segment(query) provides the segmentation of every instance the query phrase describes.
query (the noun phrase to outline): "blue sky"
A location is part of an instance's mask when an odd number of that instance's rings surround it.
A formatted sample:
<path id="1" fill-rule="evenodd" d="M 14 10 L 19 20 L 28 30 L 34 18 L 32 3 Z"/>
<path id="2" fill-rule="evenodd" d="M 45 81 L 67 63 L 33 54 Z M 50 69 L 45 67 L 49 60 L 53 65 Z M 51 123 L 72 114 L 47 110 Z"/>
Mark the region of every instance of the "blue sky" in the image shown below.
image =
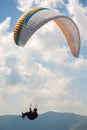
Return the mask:
<path id="1" fill-rule="evenodd" d="M 34 106 L 37 102 L 39 110 L 39 113 L 41 113 L 52 110 L 52 111 L 65 112 L 70 112 L 85 115 L 87 115 L 87 84 L 86 86 L 87 80 L 87 35 L 86 37 L 87 31 L 87 4 L 86 0 L 26 0 L 11 0 L 7 1 L 5 0 L 1 0 L 0 9 L 0 55 L 0 95 L 0 115 L 11 114 L 19 114 L 23 111 L 27 111 L 30 103 Z M 37 31 L 24 48 L 21 48 L 15 45 L 13 38 L 13 31 L 15 24 L 17 20 L 25 11 L 34 7 L 39 6 L 48 7 L 56 10 L 61 13 L 68 16 L 74 20 L 79 28 L 81 39 L 81 45 L 79 58 L 74 58 L 71 53 L 69 49 L 66 41 L 62 33 L 59 28 L 56 28 L 56 25 L 52 22 L 50 22 Z"/>

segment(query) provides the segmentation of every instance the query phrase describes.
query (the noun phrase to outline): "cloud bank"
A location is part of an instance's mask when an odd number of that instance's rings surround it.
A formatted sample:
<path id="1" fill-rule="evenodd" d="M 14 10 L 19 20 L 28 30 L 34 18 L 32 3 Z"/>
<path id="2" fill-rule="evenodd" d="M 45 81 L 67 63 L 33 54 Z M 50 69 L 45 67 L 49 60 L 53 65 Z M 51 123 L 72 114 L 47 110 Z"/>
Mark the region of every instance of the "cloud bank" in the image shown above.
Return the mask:
<path id="1" fill-rule="evenodd" d="M 20 113 L 20 111 L 25 111 L 31 102 L 33 105 L 38 104 L 39 112 L 41 113 L 46 111 L 55 110 L 53 111 L 71 112 L 83 114 L 87 114 L 86 110 L 87 106 L 87 104 L 82 101 L 84 100 L 80 100 L 76 91 L 74 91 L 76 86 L 83 87 L 78 82 L 84 79 L 84 76 L 87 77 L 87 60 L 83 53 L 81 54 L 80 55 L 79 59 L 75 59 L 71 54 L 66 41 L 60 29 L 56 28 L 56 25 L 52 22 L 50 22 L 42 27 L 41 29 L 36 32 L 24 48 L 21 48 L 15 45 L 13 39 L 13 32 L 8 31 L 10 27 L 11 22 L 11 18 L 7 17 L 1 24 L 0 22 L 0 36 L 1 40 L 0 49 L 1 54 L 0 57 L 0 114 L 7 114 Z M 87 40 L 85 34 L 87 30 L 82 31 L 83 27 L 80 16 L 79 15 L 79 10 L 84 19 L 84 23 L 86 24 L 86 17 L 87 19 L 86 13 L 87 9 L 82 6 L 82 4 L 77 1 L 75 1 L 73 5 L 71 0 L 67 3 L 61 0 L 47 0 L 49 1 L 43 0 L 44 1 L 38 0 L 30 0 L 24 1 L 18 0 L 17 3 L 17 8 L 22 11 L 24 11 L 37 5 L 51 8 L 56 9 L 60 12 L 58 9 L 59 5 L 61 8 L 65 7 L 68 12 L 71 18 L 77 22 L 80 28 L 81 34 L 83 36 L 82 41 L 84 42 L 83 46 L 87 46 L 86 45 L 85 41 Z M 85 55 L 87 55 L 87 52 L 85 52 Z M 84 109 L 84 105 L 85 103 L 85 107 Z M 84 85 L 83 88 L 84 90 Z"/>

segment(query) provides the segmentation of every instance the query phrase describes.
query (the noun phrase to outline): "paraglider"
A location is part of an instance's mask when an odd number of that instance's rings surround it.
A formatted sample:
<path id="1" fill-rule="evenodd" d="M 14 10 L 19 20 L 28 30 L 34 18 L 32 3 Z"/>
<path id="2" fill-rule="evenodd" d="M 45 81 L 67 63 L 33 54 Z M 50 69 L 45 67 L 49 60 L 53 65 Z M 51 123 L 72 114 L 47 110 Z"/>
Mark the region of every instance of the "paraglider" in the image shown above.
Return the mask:
<path id="1" fill-rule="evenodd" d="M 31 106 L 30 104 L 29 112 L 28 112 L 23 113 L 22 111 L 22 118 L 25 118 L 27 116 L 28 119 L 33 120 L 37 118 L 38 116 L 36 105 L 35 107 L 33 111 L 32 112 Z"/>
<path id="2" fill-rule="evenodd" d="M 43 25 L 52 20 L 56 23 L 59 28 L 60 26 L 60 28 L 64 35 L 70 48 L 71 52 L 72 53 L 74 57 L 78 57 L 79 56 L 80 44 L 80 37 L 79 30 L 77 26 L 74 21 L 70 18 L 66 16 L 62 15 L 55 11 L 51 9 L 45 8 L 35 7 L 37 8 L 34 8 L 30 10 L 25 12 L 19 19 L 16 24 L 14 28 L 14 39 L 15 43 L 19 46 L 25 46 L 25 45 L 27 42 L 36 31 Z"/>

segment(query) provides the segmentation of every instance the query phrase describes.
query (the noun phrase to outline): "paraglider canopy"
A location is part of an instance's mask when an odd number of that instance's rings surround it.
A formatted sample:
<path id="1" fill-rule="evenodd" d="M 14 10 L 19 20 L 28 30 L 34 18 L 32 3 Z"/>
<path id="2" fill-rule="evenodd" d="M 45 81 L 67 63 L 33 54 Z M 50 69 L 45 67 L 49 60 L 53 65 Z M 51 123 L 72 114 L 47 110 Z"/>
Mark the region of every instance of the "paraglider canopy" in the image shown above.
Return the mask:
<path id="1" fill-rule="evenodd" d="M 19 19 L 16 24 L 14 28 L 14 39 L 15 43 L 19 46 L 24 46 L 33 34 L 43 25 L 52 20 L 59 26 L 65 37 L 70 48 L 71 52 L 73 55 L 73 56 L 77 57 L 79 56 L 80 44 L 80 37 L 79 30 L 77 26 L 74 21 L 70 18 L 66 16 L 62 15 L 61 15 L 57 12 L 53 10 L 47 8 L 43 8 L 38 7 L 34 8 L 30 10 L 25 12 Z"/>

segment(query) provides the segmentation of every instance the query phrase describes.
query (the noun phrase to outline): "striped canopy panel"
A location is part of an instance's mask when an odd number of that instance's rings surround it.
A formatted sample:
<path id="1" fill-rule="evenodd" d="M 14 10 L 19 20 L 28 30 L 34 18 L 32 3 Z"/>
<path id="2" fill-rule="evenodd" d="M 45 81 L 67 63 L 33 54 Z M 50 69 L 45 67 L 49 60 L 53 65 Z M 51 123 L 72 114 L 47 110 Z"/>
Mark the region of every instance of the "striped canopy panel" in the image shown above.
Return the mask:
<path id="1" fill-rule="evenodd" d="M 41 8 L 37 7 L 35 8 L 34 8 L 30 10 L 25 12 L 19 19 L 16 24 L 14 28 L 14 40 L 16 44 L 20 46 L 24 46 L 33 34 L 43 25 L 52 20 L 59 26 L 62 31 L 66 39 L 71 51 L 73 55 L 73 56 L 77 57 L 79 56 L 80 44 L 80 37 L 79 30 L 77 26 L 74 22 L 73 20 L 66 16 L 62 15 L 61 15 L 57 12 L 53 10 L 46 8 Z"/>

